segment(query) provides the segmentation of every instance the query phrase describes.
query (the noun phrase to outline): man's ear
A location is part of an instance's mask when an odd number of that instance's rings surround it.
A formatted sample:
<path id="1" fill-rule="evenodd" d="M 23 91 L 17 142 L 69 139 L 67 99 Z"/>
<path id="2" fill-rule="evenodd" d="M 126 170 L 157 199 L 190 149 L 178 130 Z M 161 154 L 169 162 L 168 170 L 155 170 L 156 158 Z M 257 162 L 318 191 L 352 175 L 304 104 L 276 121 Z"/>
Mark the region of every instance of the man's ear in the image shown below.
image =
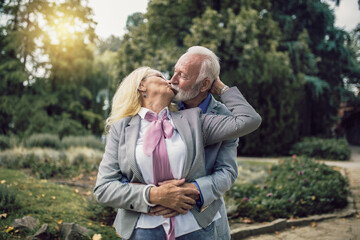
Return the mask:
<path id="1" fill-rule="evenodd" d="M 205 92 L 209 90 L 211 86 L 211 80 L 209 78 L 205 78 L 201 83 L 200 93 L 201 92 Z"/>
<path id="2" fill-rule="evenodd" d="M 141 82 L 138 87 L 138 90 L 144 92 L 146 92 L 146 87 L 144 86 L 142 82 Z"/>

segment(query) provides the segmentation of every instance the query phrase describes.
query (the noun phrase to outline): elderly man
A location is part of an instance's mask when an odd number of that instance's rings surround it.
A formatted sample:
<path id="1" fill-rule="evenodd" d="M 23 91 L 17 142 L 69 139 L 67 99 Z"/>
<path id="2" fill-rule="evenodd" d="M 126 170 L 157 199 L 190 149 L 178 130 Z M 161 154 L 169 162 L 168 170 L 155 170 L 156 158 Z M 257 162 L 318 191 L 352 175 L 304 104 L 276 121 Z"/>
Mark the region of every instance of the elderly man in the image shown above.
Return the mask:
<path id="1" fill-rule="evenodd" d="M 219 77 L 220 71 L 220 66 L 218 57 L 210 50 L 204 47 L 199 46 L 195 46 L 188 49 L 186 53 L 182 55 L 176 64 L 174 74 L 170 81 L 174 89 L 178 91 L 174 99 L 179 103 L 180 110 L 189 108 L 200 107 L 203 113 L 229 115 L 230 111 L 224 105 L 213 98 L 209 91 L 214 80 Z M 181 185 L 181 187 L 199 189 L 200 195 L 194 197 L 201 212 L 213 202 L 220 199 L 222 203 L 219 210 L 221 218 L 216 221 L 216 227 L 217 239 L 230 239 L 230 231 L 224 201 L 222 196 L 232 185 L 237 177 L 237 167 L 236 158 L 238 140 L 226 141 L 208 146 L 205 149 L 206 168 L 207 176 L 197 179 L 192 183 L 188 183 Z M 176 179 L 172 182 L 176 185 Z M 226 87 L 221 91 L 226 91 Z M 164 214 L 169 212 L 162 211 Z"/>

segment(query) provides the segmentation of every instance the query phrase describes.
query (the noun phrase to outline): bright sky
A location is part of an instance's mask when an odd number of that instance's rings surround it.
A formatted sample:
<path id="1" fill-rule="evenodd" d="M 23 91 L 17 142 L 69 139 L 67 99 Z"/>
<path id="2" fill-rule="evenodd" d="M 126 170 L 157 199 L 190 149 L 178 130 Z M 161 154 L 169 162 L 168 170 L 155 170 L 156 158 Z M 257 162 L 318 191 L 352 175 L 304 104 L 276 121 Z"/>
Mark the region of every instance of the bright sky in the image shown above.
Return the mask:
<path id="1" fill-rule="evenodd" d="M 89 6 L 94 10 L 94 19 L 98 24 L 96 30 L 96 32 L 103 40 L 111 35 L 120 36 L 124 35 L 127 17 L 136 12 L 140 12 L 145 13 L 146 11 L 148 0 L 132 0 L 128 1 L 124 0 L 89 0 Z M 360 12 L 357 0 L 341 0 L 340 6 L 335 8 L 336 20 L 335 25 L 348 31 L 352 31 L 359 22 L 360 24 Z M 335 6 L 335 2 L 329 2 L 330 6 Z"/>
<path id="2" fill-rule="evenodd" d="M 89 0 L 89 6 L 93 9 L 94 15 L 94 20 L 98 23 L 96 29 L 97 34 L 100 38 L 105 39 L 111 35 L 118 36 L 124 35 L 126 25 L 127 17 L 132 14 L 136 12 L 140 12 L 145 13 L 146 11 L 148 0 Z"/>

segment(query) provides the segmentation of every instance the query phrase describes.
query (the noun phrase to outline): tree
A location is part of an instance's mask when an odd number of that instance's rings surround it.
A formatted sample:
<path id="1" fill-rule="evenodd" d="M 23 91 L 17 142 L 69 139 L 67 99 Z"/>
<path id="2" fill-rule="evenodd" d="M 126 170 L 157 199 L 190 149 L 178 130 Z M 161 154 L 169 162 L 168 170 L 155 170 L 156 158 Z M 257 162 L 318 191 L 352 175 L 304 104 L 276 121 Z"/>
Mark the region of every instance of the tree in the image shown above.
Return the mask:
<path id="1" fill-rule="evenodd" d="M 96 100 L 89 89 L 92 83 L 90 76 L 93 59 L 93 53 L 89 47 L 90 43 L 95 40 L 94 23 L 91 18 L 91 10 L 82 1 L 70 0 L 58 2 L 43 0 L 7 0 L 1 6 L 1 12 L 7 20 L 2 26 L 1 54 L 5 56 L 0 63 L 0 73 L 8 76 L 1 79 L 1 86 L 15 86 L 8 89 L 4 98 L 8 100 L 2 105 L 0 111 L 6 113 L 5 118 L 0 121 L 3 133 L 13 133 L 21 135 L 27 135 L 37 132 L 50 132 L 57 133 L 61 136 L 69 134 L 83 134 L 90 131 L 99 133 L 101 116 L 92 110 L 92 102 Z M 16 97 L 15 105 L 9 109 L 9 99 Z"/>
<path id="2" fill-rule="evenodd" d="M 272 0 L 271 12 L 272 12 L 275 20 L 278 21 L 283 34 L 280 46 L 280 50 L 290 52 L 290 56 L 293 68 L 300 73 L 297 77 L 303 77 L 306 82 L 305 90 L 306 96 L 306 108 L 304 114 L 305 118 L 303 131 L 303 135 L 310 135 L 331 136 L 333 127 L 336 121 L 337 110 L 340 104 L 341 99 L 344 86 L 344 79 L 347 78 L 351 81 L 359 81 L 359 65 L 354 62 L 354 54 L 345 46 L 347 33 L 341 29 L 337 29 L 334 25 L 334 15 L 325 2 L 321 1 L 276 1 Z M 306 48 L 296 48 L 300 44 Z M 299 66 L 306 66 L 306 68 L 299 68 Z M 306 34 L 305 38 L 300 36 Z"/>

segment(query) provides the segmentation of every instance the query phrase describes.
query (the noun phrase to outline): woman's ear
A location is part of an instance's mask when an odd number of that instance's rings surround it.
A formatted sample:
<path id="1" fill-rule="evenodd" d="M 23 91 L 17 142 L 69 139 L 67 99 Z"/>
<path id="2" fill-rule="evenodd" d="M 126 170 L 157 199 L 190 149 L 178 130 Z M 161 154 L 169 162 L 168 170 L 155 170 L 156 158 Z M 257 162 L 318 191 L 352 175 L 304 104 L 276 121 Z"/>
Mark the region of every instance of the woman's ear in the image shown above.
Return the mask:
<path id="1" fill-rule="evenodd" d="M 146 88 L 143 84 L 143 82 L 141 82 L 138 87 L 138 90 L 144 92 L 146 92 Z"/>
<path id="2" fill-rule="evenodd" d="M 205 78 L 201 83 L 200 93 L 201 92 L 205 92 L 209 90 L 211 86 L 211 80 L 209 78 Z"/>

